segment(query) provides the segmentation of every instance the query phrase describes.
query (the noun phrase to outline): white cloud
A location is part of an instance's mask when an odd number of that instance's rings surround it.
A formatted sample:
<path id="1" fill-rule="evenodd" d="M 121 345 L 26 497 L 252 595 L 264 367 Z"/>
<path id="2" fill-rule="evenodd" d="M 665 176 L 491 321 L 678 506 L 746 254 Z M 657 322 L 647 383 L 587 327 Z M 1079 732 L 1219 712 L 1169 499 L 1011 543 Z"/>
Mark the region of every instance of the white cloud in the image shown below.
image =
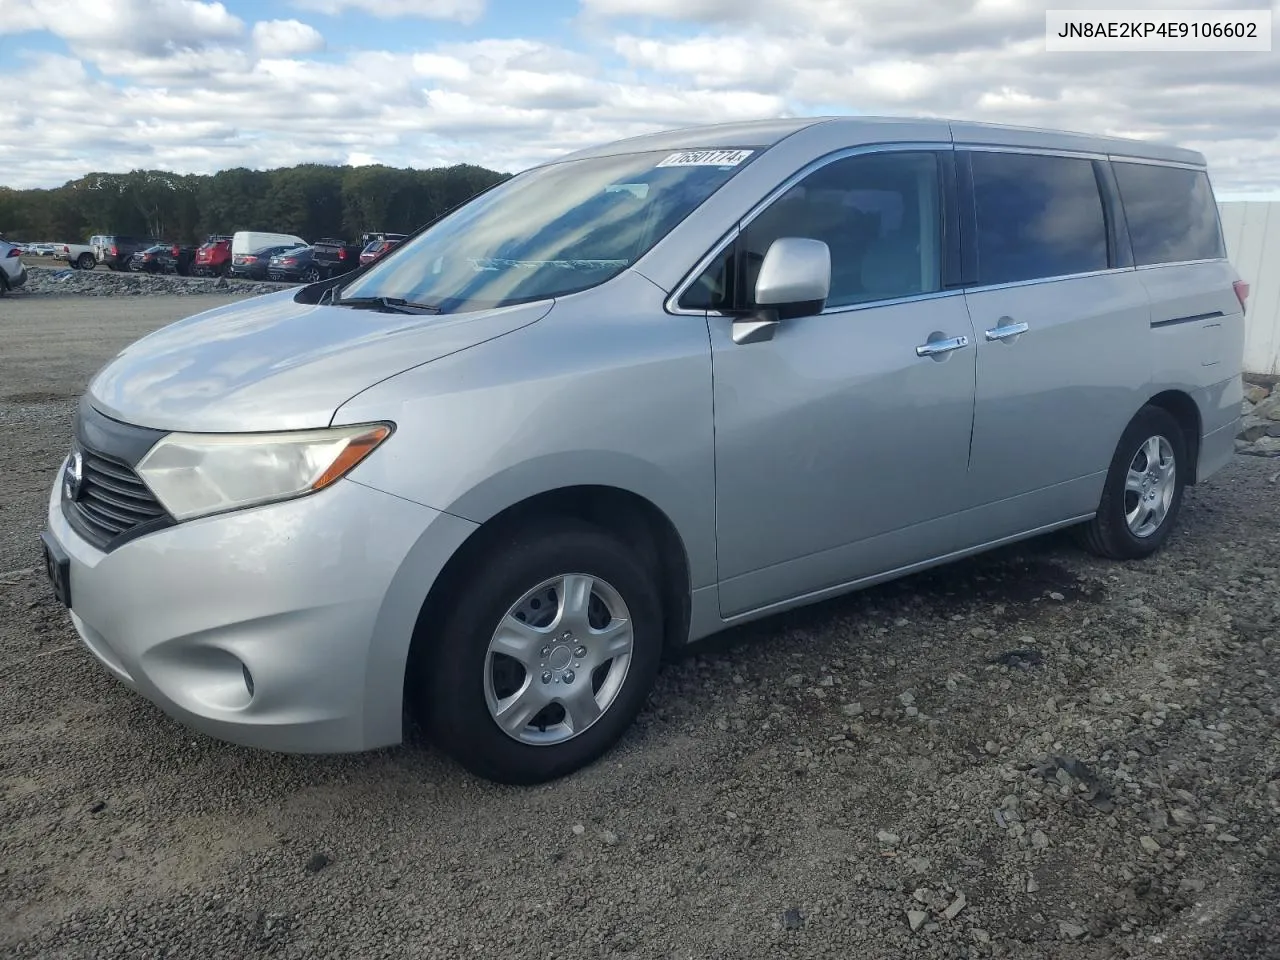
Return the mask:
<path id="1" fill-rule="evenodd" d="M 294 19 L 284 20 L 262 21 L 254 24 L 252 34 L 255 49 L 262 57 L 290 57 L 323 50 L 326 46 L 324 38 L 314 27 Z"/>
<path id="2" fill-rule="evenodd" d="M 414 165 L 469 162 L 510 171 L 592 143 L 688 124 L 827 112 L 945 116 L 1171 140 L 1206 152 L 1222 192 L 1280 191 L 1280 62 L 1271 54 L 1046 54 L 1043 39 L 1045 6 L 1097 6 L 1097 0 L 739 0 L 581 0 L 583 29 L 561 43 L 492 34 L 467 43 L 429 43 L 401 52 L 344 49 L 315 58 L 325 40 L 313 26 L 293 19 L 246 23 L 215 2 L 195 0 L 94 0 L 83 17 L 67 15 L 63 0 L 4 0 L 0 30 L 48 29 L 64 39 L 74 56 L 29 55 L 0 147 L 2 179 L 17 186 L 55 184 L 93 169 L 155 168 L 205 172 L 236 165 L 267 167 L 307 161 Z M 481 0 L 295 0 L 337 11 L 365 3 L 369 13 L 466 20 L 484 12 Z M 1159 0 L 1159 6 L 1210 6 L 1226 0 Z M 664 19 L 684 22 L 675 32 Z"/>
<path id="3" fill-rule="evenodd" d="M 4 15 L 0 17 L 0 32 L 22 32 L 44 29 L 63 39 L 77 52 L 122 52 L 158 56 L 167 52 L 238 40 L 245 34 L 245 23 L 230 13 L 222 3 L 196 0 L 99 0 L 70 7 L 60 0 L 5 0 Z"/>
<path id="4" fill-rule="evenodd" d="M 352 10 L 384 19 L 411 18 L 456 21 L 463 23 L 473 23 L 483 17 L 486 7 L 486 0 L 292 0 L 295 7 L 333 15 Z"/>

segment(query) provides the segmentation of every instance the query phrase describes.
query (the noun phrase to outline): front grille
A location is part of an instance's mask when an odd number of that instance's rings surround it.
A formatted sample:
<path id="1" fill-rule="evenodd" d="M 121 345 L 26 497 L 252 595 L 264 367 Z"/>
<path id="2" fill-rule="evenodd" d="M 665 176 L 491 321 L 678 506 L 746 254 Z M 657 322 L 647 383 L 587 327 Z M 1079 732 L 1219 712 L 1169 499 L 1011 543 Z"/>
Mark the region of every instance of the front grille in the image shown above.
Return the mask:
<path id="1" fill-rule="evenodd" d="M 123 535 L 136 532 L 145 525 L 150 529 L 168 521 L 168 514 L 133 469 L 123 462 L 83 449 L 83 468 L 79 496 L 67 502 L 69 520 L 85 538 L 101 549 L 105 549 Z"/>

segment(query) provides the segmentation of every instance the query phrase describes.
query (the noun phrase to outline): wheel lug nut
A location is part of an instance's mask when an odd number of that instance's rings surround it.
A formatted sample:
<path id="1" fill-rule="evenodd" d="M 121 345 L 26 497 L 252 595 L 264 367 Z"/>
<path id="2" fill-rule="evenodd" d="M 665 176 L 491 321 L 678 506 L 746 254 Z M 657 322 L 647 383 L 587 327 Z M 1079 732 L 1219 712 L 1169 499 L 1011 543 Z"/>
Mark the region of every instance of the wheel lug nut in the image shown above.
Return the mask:
<path id="1" fill-rule="evenodd" d="M 587 653 L 587 650 L 585 646 L 579 645 L 575 650 L 575 656 L 579 658 L 585 657 Z"/>
<path id="2" fill-rule="evenodd" d="M 551 683 L 552 678 L 552 673 L 549 671 L 544 671 L 541 676 L 541 681 L 545 684 Z"/>
<path id="3" fill-rule="evenodd" d="M 572 633 L 568 631 L 565 631 L 562 636 L 562 640 L 568 641 L 572 639 Z"/>
<path id="4" fill-rule="evenodd" d="M 544 646 L 540 652 L 541 657 L 545 658 L 549 656 L 551 651 L 550 646 Z"/>
<path id="5" fill-rule="evenodd" d="M 575 678 L 575 673 L 571 670 L 567 671 L 563 674 L 563 679 L 565 683 L 572 683 Z"/>

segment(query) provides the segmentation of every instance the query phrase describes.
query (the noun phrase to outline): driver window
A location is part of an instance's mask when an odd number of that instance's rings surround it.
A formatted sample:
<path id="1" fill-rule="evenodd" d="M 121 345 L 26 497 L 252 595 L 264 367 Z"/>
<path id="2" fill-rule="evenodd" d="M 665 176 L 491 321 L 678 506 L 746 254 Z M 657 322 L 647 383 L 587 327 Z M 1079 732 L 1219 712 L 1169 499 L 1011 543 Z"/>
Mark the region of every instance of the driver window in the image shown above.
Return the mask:
<path id="1" fill-rule="evenodd" d="M 719 308 L 733 292 L 729 280 L 735 272 L 741 280 L 741 295 L 732 298 L 750 310 L 756 278 L 770 244 L 779 237 L 804 237 L 825 241 L 831 253 L 832 282 L 828 308 L 936 292 L 941 289 L 942 217 L 937 156 L 930 152 L 899 152 L 853 156 L 827 164 L 784 193 L 749 224 L 734 246 L 740 259 L 736 272 L 725 256 L 717 259 L 681 300 L 690 306 Z"/>

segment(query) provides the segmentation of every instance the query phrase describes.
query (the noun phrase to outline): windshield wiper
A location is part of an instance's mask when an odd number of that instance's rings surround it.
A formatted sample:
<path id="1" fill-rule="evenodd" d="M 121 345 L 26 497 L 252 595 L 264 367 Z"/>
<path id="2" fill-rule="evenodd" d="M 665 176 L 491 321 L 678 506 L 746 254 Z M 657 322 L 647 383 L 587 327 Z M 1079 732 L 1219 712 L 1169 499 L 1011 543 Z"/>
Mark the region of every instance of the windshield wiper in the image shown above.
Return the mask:
<path id="1" fill-rule="evenodd" d="M 384 312 L 411 314 L 431 313 L 440 313 L 440 308 L 434 305 L 409 301 L 403 298 L 382 296 L 371 296 L 367 297 L 341 298 L 330 301 L 333 305 L 359 308 L 380 310 Z"/>

